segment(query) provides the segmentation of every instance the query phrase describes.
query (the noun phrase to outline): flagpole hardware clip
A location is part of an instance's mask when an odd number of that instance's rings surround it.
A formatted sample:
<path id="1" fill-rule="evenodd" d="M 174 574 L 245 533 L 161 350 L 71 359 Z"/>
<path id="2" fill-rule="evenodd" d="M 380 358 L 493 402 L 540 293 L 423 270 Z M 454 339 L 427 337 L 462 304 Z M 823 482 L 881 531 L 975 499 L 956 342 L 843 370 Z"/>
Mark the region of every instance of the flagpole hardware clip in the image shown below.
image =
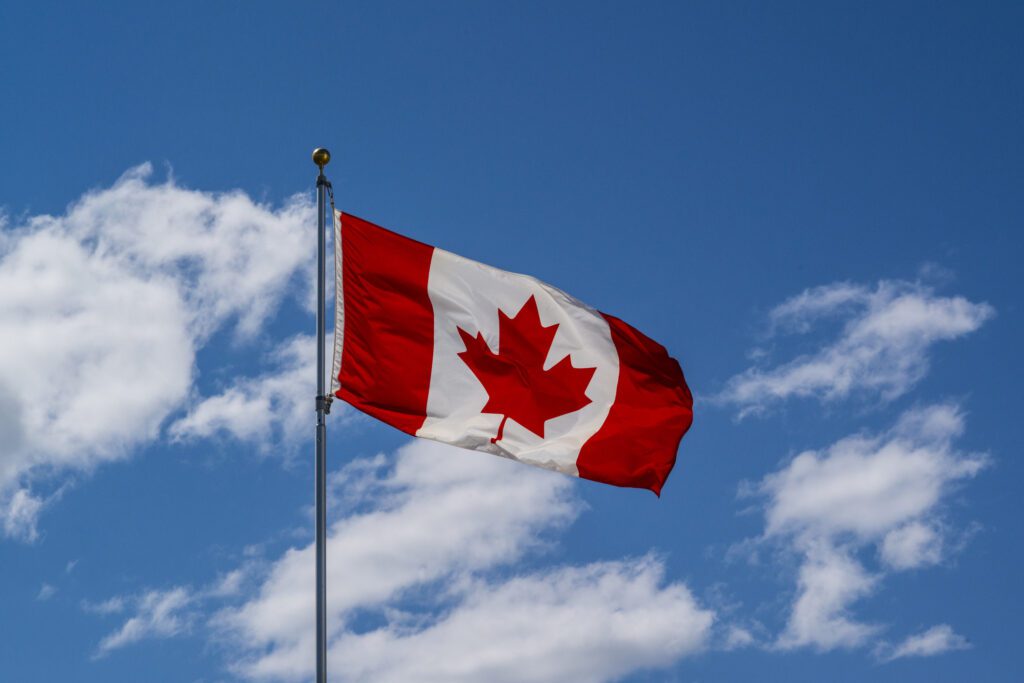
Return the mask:
<path id="1" fill-rule="evenodd" d="M 331 181 L 327 180 L 326 176 L 321 173 L 317 178 L 317 186 L 325 186 L 328 188 L 332 188 Z"/>
<path id="2" fill-rule="evenodd" d="M 316 397 L 316 410 L 318 411 L 322 410 L 326 414 L 330 414 L 330 408 L 332 403 L 333 397 L 329 395 L 321 395 Z"/>

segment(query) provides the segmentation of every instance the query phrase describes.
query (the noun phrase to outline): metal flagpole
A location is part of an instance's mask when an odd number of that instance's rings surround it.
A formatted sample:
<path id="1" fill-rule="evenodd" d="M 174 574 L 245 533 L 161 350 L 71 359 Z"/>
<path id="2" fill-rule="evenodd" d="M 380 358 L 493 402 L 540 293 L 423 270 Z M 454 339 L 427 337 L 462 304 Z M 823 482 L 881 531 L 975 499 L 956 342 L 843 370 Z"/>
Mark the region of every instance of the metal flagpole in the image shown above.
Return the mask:
<path id="1" fill-rule="evenodd" d="M 325 417 L 329 410 L 330 401 L 325 386 L 325 332 L 326 226 L 325 215 L 326 193 L 330 185 L 322 170 L 330 160 L 330 153 L 325 148 L 317 148 L 311 156 L 319 169 L 317 180 L 318 229 L 317 314 L 316 319 L 317 337 L 316 449 L 315 460 L 315 505 L 316 587 L 316 683 L 326 683 L 326 652 L 327 648 L 326 615 L 326 432 Z"/>

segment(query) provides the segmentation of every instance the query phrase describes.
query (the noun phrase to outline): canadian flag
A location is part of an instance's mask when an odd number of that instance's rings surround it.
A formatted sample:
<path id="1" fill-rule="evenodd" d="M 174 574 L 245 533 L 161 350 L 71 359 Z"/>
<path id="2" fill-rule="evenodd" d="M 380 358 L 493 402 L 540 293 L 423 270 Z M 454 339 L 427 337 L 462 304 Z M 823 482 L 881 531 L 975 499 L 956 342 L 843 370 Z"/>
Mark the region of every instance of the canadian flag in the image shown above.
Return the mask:
<path id="1" fill-rule="evenodd" d="M 679 365 L 663 347 L 619 319 L 603 314 L 561 291 L 530 276 L 506 272 L 405 237 L 348 214 L 335 213 L 336 302 L 334 394 L 364 412 L 407 433 L 618 486 L 648 488 L 658 494 L 674 464 L 680 440 L 692 423 L 692 398 Z"/>

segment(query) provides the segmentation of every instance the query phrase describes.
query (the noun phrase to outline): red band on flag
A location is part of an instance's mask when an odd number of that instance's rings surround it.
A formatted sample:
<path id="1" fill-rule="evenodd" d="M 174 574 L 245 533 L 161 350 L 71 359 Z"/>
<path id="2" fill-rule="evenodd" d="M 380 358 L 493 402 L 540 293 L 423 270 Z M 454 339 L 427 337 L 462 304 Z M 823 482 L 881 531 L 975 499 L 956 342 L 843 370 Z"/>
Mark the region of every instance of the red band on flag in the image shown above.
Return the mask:
<path id="1" fill-rule="evenodd" d="M 620 371 L 615 399 L 604 425 L 581 448 L 577 462 L 580 477 L 620 486 L 647 488 L 660 496 L 661 488 L 674 465 L 680 441 L 692 423 L 692 397 L 678 362 L 669 356 L 665 348 L 624 322 L 610 315 L 602 314 L 608 322 L 619 358 Z"/>
<path id="2" fill-rule="evenodd" d="M 348 214 L 342 214 L 342 240 L 344 315 L 343 348 L 337 396 L 370 415 L 414 435 L 424 422 L 431 375 L 434 328 L 432 306 L 426 290 L 433 248 Z"/>

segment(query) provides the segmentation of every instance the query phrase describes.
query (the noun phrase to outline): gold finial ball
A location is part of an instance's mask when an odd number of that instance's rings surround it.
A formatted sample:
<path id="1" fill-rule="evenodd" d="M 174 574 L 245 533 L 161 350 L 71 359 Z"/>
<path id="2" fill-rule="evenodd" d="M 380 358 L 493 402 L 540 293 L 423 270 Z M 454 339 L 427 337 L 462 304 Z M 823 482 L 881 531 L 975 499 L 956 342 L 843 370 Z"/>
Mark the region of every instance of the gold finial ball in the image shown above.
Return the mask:
<path id="1" fill-rule="evenodd" d="M 324 148 L 316 148 L 312 154 L 312 158 L 315 164 L 321 168 L 329 163 L 330 159 L 330 152 Z"/>

